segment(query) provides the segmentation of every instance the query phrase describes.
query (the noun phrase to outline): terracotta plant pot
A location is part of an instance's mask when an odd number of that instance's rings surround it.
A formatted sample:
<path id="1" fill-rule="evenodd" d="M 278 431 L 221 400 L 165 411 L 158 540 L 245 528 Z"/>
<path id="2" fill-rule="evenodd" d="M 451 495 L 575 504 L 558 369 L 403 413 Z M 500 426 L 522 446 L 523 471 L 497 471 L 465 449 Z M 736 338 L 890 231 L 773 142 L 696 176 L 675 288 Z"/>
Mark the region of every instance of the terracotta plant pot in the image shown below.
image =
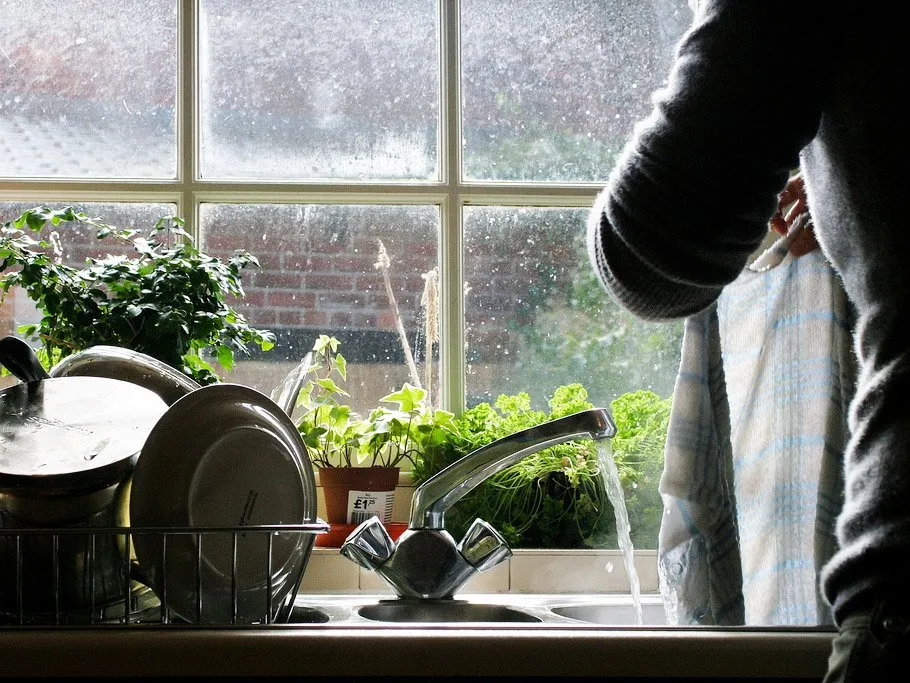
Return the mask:
<path id="1" fill-rule="evenodd" d="M 399 467 L 331 467 L 318 470 L 326 507 L 327 520 L 328 524 L 357 524 L 375 515 L 383 522 L 390 522 L 394 500 L 395 489 L 398 483 Z"/>

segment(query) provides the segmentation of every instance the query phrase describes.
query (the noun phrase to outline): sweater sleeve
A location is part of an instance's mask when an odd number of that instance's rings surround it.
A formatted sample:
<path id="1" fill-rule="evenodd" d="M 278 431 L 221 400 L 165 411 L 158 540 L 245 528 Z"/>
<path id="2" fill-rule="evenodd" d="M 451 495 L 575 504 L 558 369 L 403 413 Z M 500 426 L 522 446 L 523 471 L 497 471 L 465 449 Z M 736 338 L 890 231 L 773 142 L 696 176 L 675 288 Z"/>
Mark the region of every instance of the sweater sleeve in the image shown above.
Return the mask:
<path id="1" fill-rule="evenodd" d="M 799 165 L 799 152 L 817 131 L 824 94 L 822 51 L 812 47 L 824 38 L 811 15 L 821 7 L 820 2 L 790 3 L 783 0 L 710 0 L 701 3 L 692 26 L 680 42 L 666 87 L 654 94 L 652 113 L 637 125 L 592 209 L 588 225 L 589 257 L 604 286 L 624 307 L 642 318 L 658 320 L 685 317 L 706 308 L 739 274 L 768 231 L 768 223 L 790 171 Z"/>

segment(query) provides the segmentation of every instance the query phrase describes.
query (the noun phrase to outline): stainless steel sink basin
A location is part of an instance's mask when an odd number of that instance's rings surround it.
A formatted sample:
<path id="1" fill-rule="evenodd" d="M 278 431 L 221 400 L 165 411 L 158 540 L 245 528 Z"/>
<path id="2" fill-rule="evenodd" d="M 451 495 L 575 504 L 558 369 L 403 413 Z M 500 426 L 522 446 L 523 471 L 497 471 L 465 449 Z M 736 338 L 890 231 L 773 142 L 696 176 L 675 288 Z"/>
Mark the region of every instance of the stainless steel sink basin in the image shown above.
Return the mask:
<path id="1" fill-rule="evenodd" d="M 601 603 L 594 603 L 590 604 L 554 605 L 548 608 L 553 614 L 588 623 L 608 625 L 633 625 L 638 623 L 634 608 L 630 605 L 621 605 Z M 642 625 L 666 625 L 667 622 L 663 606 L 658 604 L 642 604 Z"/>
<path id="2" fill-rule="evenodd" d="M 299 624 L 361 625 L 400 624 L 431 624 L 433 628 L 445 628 L 449 625 L 479 624 L 485 627 L 590 627 L 594 625 L 619 626 L 639 624 L 630 596 L 614 595 L 475 594 L 436 600 L 363 595 L 330 595 L 298 596 L 289 622 Z M 667 625 L 661 598 L 655 595 L 642 596 L 642 625 Z"/>
<path id="3" fill-rule="evenodd" d="M 373 621 L 398 622 L 423 622 L 446 623 L 482 622 L 529 622 L 540 623 L 541 619 L 531 614 L 505 605 L 477 603 L 460 600 L 413 600 L 393 599 L 362 606 L 356 611 L 360 616 Z"/>
<path id="4" fill-rule="evenodd" d="M 315 624 L 326 623 L 330 621 L 330 616 L 322 610 L 312 607 L 296 604 L 293 608 L 289 619 L 289 623 L 302 624 Z"/>

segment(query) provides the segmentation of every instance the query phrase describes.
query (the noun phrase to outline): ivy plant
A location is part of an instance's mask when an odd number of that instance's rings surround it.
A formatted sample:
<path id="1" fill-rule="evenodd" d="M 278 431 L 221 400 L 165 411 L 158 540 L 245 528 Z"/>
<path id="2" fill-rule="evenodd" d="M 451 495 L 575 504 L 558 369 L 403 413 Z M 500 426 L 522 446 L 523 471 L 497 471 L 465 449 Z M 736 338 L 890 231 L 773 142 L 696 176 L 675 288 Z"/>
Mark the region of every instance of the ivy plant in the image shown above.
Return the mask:
<path id="1" fill-rule="evenodd" d="M 173 366 L 204 385 L 220 380 L 208 358 L 214 358 L 228 372 L 233 366 L 236 352 L 248 355 L 253 344 L 268 352 L 275 344 L 273 333 L 250 326 L 243 315 L 226 303 L 230 297 L 245 297 L 240 275 L 247 266 L 260 266 L 256 257 L 240 249 L 225 261 L 200 251 L 185 228 L 184 220 L 176 216 L 161 217 L 145 235 L 140 230 L 116 228 L 71 207 L 52 209 L 40 205 L 3 224 L 0 230 L 0 296 L 4 297 L 16 287 L 23 289 L 42 315 L 38 323 L 19 326 L 18 333 L 41 342 L 43 360 L 49 365 L 81 349 L 104 343 L 142 352 Z M 114 253 L 103 258 L 89 258 L 83 267 L 66 266 L 55 253 L 67 235 L 59 233 L 67 223 L 85 226 Z"/>
<path id="2" fill-rule="evenodd" d="M 347 362 L 339 350 L 340 343 L 335 337 L 320 335 L 315 342 L 312 351 L 312 362 L 307 371 L 310 378 L 303 384 L 296 405 L 304 410 L 296 422 L 312 461 L 318 467 L 398 467 L 405 462 L 415 465 L 428 451 L 448 445 L 453 413 L 429 406 L 426 390 L 406 382 L 398 390 L 381 398 L 380 404 L 364 417 L 357 415 L 345 401 L 349 394 L 341 385 L 347 380 Z"/>

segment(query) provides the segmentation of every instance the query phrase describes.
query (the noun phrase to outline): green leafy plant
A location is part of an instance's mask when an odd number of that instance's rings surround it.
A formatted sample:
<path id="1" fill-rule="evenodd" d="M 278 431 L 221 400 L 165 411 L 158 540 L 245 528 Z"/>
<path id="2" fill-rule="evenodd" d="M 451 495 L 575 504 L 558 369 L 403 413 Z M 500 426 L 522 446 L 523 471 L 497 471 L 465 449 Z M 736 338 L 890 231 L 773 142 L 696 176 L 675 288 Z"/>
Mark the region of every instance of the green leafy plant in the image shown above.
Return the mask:
<path id="1" fill-rule="evenodd" d="M 616 547 L 617 537 L 614 511 L 605 489 L 595 444 L 588 439 L 565 443 L 534 453 L 488 478 L 447 511 L 447 527 L 456 538 L 463 534 L 477 516 L 495 526 L 513 548 L 593 548 Z M 669 401 L 649 392 L 635 392 L 618 397 L 610 406 L 619 432 L 611 441 L 632 528 L 633 543 L 640 547 L 656 548 L 661 506 L 656 484 L 663 464 L 663 445 L 666 435 Z M 556 418 L 593 407 L 583 386 L 577 383 L 558 387 L 548 402 L 550 412 L 533 410 L 528 394 L 500 395 L 494 404 L 480 403 L 453 420 L 447 445 L 428 451 L 415 464 L 413 475 L 417 485 L 467 453 L 494 440 Z"/>
<path id="2" fill-rule="evenodd" d="M 214 368 L 203 356 L 213 357 L 226 371 L 232 369 L 236 352 L 249 355 L 249 345 L 256 344 L 265 352 L 274 347 L 275 337 L 271 332 L 250 327 L 243 315 L 227 305 L 227 297 L 244 297 L 240 272 L 249 265 L 259 266 L 257 258 L 241 250 L 225 261 L 200 251 L 184 228 L 185 222 L 177 216 L 161 217 L 146 235 L 135 229 L 118 229 L 71 207 L 55 210 L 41 206 L 26 211 L 14 220 L 4 223 L 0 232 L 0 289 L 4 297 L 15 287 L 21 287 L 43 315 L 39 323 L 19 326 L 19 333 L 41 341 L 44 361 L 50 364 L 81 349 L 100 344 L 119 346 L 148 354 L 184 372 L 204 385 L 219 381 Z M 77 268 L 62 263 L 55 256 L 56 229 L 51 242 L 32 235 L 47 227 L 58 229 L 66 222 L 86 226 L 117 253 L 99 259 L 88 258 L 85 267 Z"/>
<path id="3" fill-rule="evenodd" d="M 562 548 L 605 547 L 611 535 L 615 540 L 615 521 L 597 463 L 596 445 L 589 440 L 579 440 L 556 445 L 529 455 L 517 463 L 489 477 L 450 509 L 447 515 L 447 528 L 457 537 L 463 534 L 476 517 L 484 519 L 500 531 L 512 547 Z M 454 420 L 450 448 L 433 451 L 418 464 L 413 473 L 418 484 L 458 458 L 496 439 L 559 417 L 593 407 L 587 399 L 587 392 L 579 383 L 559 387 L 549 400 L 550 412 L 533 410 L 528 393 L 499 396 L 494 404 L 481 403 L 465 411 Z"/>
<path id="4" fill-rule="evenodd" d="M 415 463 L 428 451 L 448 443 L 450 425 L 454 415 L 447 411 L 432 408 L 428 403 L 426 390 L 405 382 L 399 390 L 380 398 L 382 405 L 375 408 L 365 418 L 358 416 L 344 400 L 350 394 L 341 387 L 347 378 L 347 362 L 339 350 L 340 342 L 334 337 L 319 335 L 312 349 L 313 359 L 308 371 L 309 378 L 302 388 L 296 404 L 304 410 L 296 423 L 313 463 L 319 467 L 398 467 L 404 462 Z"/>
<path id="5" fill-rule="evenodd" d="M 611 413 L 617 425 L 617 433 L 611 440 L 613 456 L 619 470 L 631 528 L 631 540 L 635 546 L 655 548 L 663 509 L 663 504 L 658 487 L 664 464 L 664 450 L 672 401 L 646 389 L 620 395 L 611 404 Z"/>

